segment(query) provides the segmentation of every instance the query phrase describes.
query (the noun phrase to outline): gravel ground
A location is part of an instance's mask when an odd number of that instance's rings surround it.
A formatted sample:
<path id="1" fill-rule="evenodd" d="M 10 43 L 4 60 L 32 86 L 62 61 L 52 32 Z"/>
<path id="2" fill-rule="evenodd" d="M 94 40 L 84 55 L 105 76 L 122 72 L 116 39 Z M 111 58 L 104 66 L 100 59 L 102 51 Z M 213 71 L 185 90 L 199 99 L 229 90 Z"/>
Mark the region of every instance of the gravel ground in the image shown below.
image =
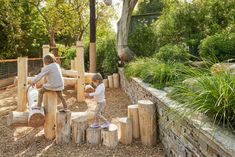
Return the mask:
<path id="1" fill-rule="evenodd" d="M 71 142 L 70 144 L 61 146 L 56 145 L 54 141 L 47 141 L 44 137 L 42 128 L 33 128 L 25 127 L 11 128 L 6 125 L 6 120 L 7 114 L 11 111 L 16 109 L 16 88 L 9 89 L 0 91 L 0 156 L 6 157 L 21 156 L 58 156 L 65 157 L 69 156 L 90 157 L 94 156 L 97 157 L 131 157 L 129 156 L 138 157 L 163 157 L 164 155 L 163 148 L 161 144 L 159 144 L 155 147 L 151 148 L 145 147 L 141 145 L 140 141 L 135 141 L 130 145 L 127 146 L 120 144 L 114 149 L 110 149 L 104 146 L 93 146 L 85 144 L 80 146 L 75 145 Z M 130 103 L 130 101 L 123 91 L 119 89 L 107 89 L 106 95 L 107 99 L 107 105 L 105 109 L 105 116 L 111 121 L 115 123 L 119 117 L 127 116 L 127 107 Z M 69 106 L 69 109 L 73 111 L 85 111 L 87 107 L 85 103 L 78 103 L 76 100 L 74 91 L 67 91 L 64 93 Z M 57 107 L 60 108 L 61 104 Z"/>

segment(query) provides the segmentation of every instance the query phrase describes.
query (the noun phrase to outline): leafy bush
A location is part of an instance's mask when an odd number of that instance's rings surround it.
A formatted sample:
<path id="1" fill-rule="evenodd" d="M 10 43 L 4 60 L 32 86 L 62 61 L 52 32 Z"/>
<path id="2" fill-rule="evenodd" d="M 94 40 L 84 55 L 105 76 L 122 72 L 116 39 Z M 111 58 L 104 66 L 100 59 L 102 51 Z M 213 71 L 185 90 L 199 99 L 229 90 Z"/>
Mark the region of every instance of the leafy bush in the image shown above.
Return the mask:
<path id="1" fill-rule="evenodd" d="M 157 59 L 166 63 L 169 62 L 185 62 L 189 60 L 190 56 L 190 54 L 182 47 L 175 45 L 166 45 L 162 47 L 161 47 L 159 51 L 156 55 L 156 57 Z"/>
<path id="2" fill-rule="evenodd" d="M 137 28 L 133 33 L 129 35 L 128 42 L 129 48 L 134 51 L 137 56 L 147 57 L 153 55 L 155 51 L 157 45 L 156 42 L 155 35 L 151 27 L 145 26 L 141 26 Z"/>
<path id="3" fill-rule="evenodd" d="M 77 47 L 74 46 L 64 49 L 63 55 L 64 59 L 62 59 L 62 67 L 69 69 L 70 69 L 70 64 L 72 59 L 73 60 L 75 58 L 76 54 L 76 48 Z"/>
<path id="4" fill-rule="evenodd" d="M 152 84 L 154 87 L 159 88 L 164 88 L 164 87 L 173 85 L 174 83 L 180 80 L 179 76 L 177 73 L 177 71 L 183 67 L 184 65 L 180 63 L 177 63 L 167 64 L 158 60 L 154 58 L 153 59 L 147 58 L 141 58 L 143 59 L 138 59 L 135 61 L 128 64 L 125 68 L 125 76 L 126 74 L 127 78 L 134 77 L 138 77 L 142 79 L 145 82 Z"/>
<path id="5" fill-rule="evenodd" d="M 220 61 L 221 61 L 233 58 L 235 57 L 235 33 L 220 33 L 222 34 L 217 34 L 208 37 L 203 40 L 202 40 L 201 44 L 199 48 L 200 53 L 199 51 L 201 57 L 211 60 L 217 59 Z"/>
<path id="6" fill-rule="evenodd" d="M 235 99 L 235 76 L 230 75 L 226 73 L 222 73 L 221 75 L 202 77 L 198 79 L 196 84 L 194 84 L 197 90 L 190 88 L 186 85 L 177 85 L 174 89 L 170 95 L 170 97 L 180 102 L 179 106 L 176 108 L 181 108 L 182 113 L 189 115 L 196 112 L 202 113 L 213 119 L 217 124 L 222 124 L 225 126 L 231 127 L 235 130 L 235 105 L 234 107 Z"/>

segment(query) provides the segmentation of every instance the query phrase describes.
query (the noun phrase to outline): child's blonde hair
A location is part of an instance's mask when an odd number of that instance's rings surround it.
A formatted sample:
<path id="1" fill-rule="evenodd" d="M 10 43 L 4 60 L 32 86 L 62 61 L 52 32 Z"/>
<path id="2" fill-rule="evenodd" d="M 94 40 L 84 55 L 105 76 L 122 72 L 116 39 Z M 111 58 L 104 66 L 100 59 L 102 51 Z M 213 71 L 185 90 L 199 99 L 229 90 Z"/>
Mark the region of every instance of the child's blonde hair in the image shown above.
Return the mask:
<path id="1" fill-rule="evenodd" d="M 49 63 L 49 64 L 52 63 L 56 62 L 55 58 L 53 54 L 47 54 L 49 55 L 45 55 L 44 58 L 44 62 Z"/>
<path id="2" fill-rule="evenodd" d="M 99 81 L 99 83 L 103 83 L 103 79 L 100 73 L 96 73 L 92 78 L 92 81 Z"/>

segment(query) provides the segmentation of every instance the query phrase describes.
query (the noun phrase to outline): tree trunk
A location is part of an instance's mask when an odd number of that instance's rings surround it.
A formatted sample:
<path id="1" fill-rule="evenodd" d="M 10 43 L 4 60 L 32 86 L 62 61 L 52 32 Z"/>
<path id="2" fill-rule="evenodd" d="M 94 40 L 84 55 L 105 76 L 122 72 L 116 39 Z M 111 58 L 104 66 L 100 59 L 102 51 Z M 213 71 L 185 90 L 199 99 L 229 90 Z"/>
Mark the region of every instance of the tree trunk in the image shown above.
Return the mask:
<path id="1" fill-rule="evenodd" d="M 90 65 L 89 72 L 96 72 L 96 20 L 95 5 L 96 1 L 94 0 L 90 0 L 90 40 L 89 53 L 89 57 Z"/>
<path id="2" fill-rule="evenodd" d="M 120 19 L 118 22 L 118 26 L 117 41 L 118 55 L 122 62 L 126 62 L 130 61 L 133 57 L 134 55 L 130 49 L 128 47 L 128 35 L 130 22 L 132 13 L 136 4 L 138 0 L 125 0 L 123 1 L 123 5 L 122 14 Z"/>

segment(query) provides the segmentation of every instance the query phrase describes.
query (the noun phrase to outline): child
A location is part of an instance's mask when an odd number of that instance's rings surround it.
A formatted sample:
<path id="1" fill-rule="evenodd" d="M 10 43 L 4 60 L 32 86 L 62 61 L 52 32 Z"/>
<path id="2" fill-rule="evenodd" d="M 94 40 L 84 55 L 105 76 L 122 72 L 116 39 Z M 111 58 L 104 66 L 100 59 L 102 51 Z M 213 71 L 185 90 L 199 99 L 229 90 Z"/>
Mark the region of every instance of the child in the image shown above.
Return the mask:
<path id="1" fill-rule="evenodd" d="M 95 114 L 96 114 L 94 123 L 90 126 L 93 128 L 97 128 L 99 127 L 104 128 L 108 128 L 109 126 L 109 121 L 103 116 L 102 115 L 104 108 L 106 104 L 105 95 L 105 87 L 103 83 L 103 79 L 101 75 L 100 74 L 96 74 L 92 77 L 92 81 L 96 88 L 94 93 L 85 94 L 86 97 L 94 97 L 94 99 L 97 103 L 96 109 L 95 110 Z M 99 126 L 99 120 L 101 120 L 105 123 L 103 125 Z"/>
<path id="2" fill-rule="evenodd" d="M 56 62 L 53 55 L 46 55 L 44 58 L 44 64 L 46 65 L 38 75 L 34 78 L 32 82 L 32 86 L 36 86 L 34 85 L 45 76 L 46 78 L 46 82 L 43 86 L 39 91 L 38 100 L 38 107 L 41 108 L 41 106 L 43 98 L 43 94 L 46 92 L 51 91 L 55 91 L 57 95 L 61 100 L 63 105 L 64 110 L 61 111 L 66 111 L 67 109 L 67 105 L 65 100 L 62 95 L 63 94 L 62 91 L 64 88 L 64 81 L 62 75 L 62 73 L 60 67 Z"/>

